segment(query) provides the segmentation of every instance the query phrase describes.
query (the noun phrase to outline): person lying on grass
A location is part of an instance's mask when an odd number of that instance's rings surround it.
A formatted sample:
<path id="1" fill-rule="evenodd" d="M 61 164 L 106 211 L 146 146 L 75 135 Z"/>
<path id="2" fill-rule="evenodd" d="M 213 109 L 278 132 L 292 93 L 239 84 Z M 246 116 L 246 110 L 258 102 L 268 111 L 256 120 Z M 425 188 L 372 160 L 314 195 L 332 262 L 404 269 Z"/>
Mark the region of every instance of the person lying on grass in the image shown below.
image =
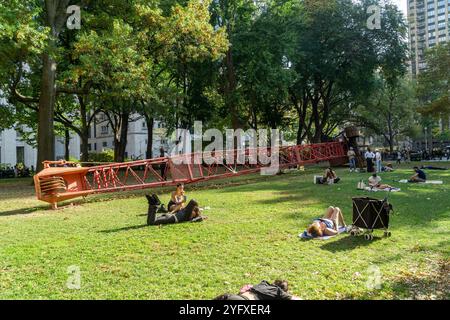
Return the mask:
<path id="1" fill-rule="evenodd" d="M 224 294 L 217 297 L 213 300 L 301 300 L 297 297 L 292 295 L 288 292 L 288 282 L 284 280 L 276 280 L 273 284 L 268 283 L 267 281 L 263 281 L 257 285 L 246 285 L 242 287 L 239 294 Z"/>
<path id="2" fill-rule="evenodd" d="M 390 185 L 384 184 L 381 183 L 382 178 L 375 173 L 374 172 L 370 178 L 369 176 L 368 182 L 369 186 L 373 188 L 382 189 L 392 189 L 392 187 Z"/>
<path id="3" fill-rule="evenodd" d="M 409 182 L 417 183 L 420 182 L 426 182 L 426 176 L 425 172 L 420 169 L 416 166 L 414 168 L 415 174 L 410 178 Z"/>
<path id="4" fill-rule="evenodd" d="M 343 215 L 340 208 L 330 206 L 326 211 L 323 217 L 315 219 L 311 225 L 307 229 L 307 234 L 313 237 L 332 236 L 339 234 L 339 228 L 346 226 Z"/>
<path id="5" fill-rule="evenodd" d="M 156 215 L 158 208 L 161 203 L 158 197 L 154 194 L 150 195 L 152 196 L 146 195 L 146 197 L 149 205 L 148 210 L 147 225 L 158 225 L 171 224 L 190 221 L 194 222 L 198 222 L 208 219 L 204 216 L 201 216 L 200 211 L 199 204 L 194 200 L 192 200 L 183 208 L 174 213 L 166 213 L 156 217 Z"/>

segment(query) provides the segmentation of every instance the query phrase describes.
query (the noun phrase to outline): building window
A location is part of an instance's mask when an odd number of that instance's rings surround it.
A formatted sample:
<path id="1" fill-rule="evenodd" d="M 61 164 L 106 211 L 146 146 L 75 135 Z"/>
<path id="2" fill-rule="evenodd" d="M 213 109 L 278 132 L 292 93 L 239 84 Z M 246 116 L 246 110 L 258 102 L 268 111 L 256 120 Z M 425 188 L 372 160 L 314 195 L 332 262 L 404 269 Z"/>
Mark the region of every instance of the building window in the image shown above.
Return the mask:
<path id="1" fill-rule="evenodd" d="M 90 144 L 88 144 L 88 151 L 92 151 L 92 145 Z"/>
<path id="2" fill-rule="evenodd" d="M 16 147 L 16 163 L 22 163 L 22 165 L 25 161 L 24 147 L 22 146 L 18 146 L 20 147 Z"/>
<path id="3" fill-rule="evenodd" d="M 104 135 L 108 134 L 108 129 L 109 129 L 108 125 L 104 126 L 101 126 L 101 134 Z"/>
<path id="4" fill-rule="evenodd" d="M 104 146 L 102 147 L 107 147 L 107 142 L 105 140 L 102 145 Z"/>

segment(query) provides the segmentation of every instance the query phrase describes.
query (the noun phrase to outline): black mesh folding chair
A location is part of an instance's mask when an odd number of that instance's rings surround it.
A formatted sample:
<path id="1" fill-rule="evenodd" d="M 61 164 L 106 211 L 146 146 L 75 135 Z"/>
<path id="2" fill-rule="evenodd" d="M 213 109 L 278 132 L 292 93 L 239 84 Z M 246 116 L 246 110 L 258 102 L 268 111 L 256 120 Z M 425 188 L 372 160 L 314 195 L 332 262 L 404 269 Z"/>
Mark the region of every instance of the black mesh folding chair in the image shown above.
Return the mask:
<path id="1" fill-rule="evenodd" d="M 389 223 L 389 217 L 390 213 L 393 209 L 391 204 L 389 204 L 387 197 L 382 200 L 366 197 L 356 197 L 352 198 L 353 206 L 353 221 L 350 234 L 354 236 L 360 235 L 364 235 L 366 240 L 373 240 L 373 231 L 376 229 L 383 229 L 385 238 L 391 236 L 391 232 L 388 231 Z"/>

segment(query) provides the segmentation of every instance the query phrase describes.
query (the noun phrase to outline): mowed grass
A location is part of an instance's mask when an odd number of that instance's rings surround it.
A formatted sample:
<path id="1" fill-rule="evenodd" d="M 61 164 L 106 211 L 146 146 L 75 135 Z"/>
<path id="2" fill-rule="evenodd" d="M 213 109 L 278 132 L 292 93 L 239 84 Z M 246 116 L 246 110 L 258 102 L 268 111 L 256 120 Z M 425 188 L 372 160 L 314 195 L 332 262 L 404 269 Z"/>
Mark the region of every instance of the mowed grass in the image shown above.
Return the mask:
<path id="1" fill-rule="evenodd" d="M 351 223 L 353 196 L 371 196 L 382 199 L 386 192 L 370 193 L 356 190 L 357 181 L 368 178 L 368 173 L 349 173 L 344 169 L 337 170 L 343 181 L 333 186 L 313 185 L 313 175 L 323 172 L 321 167 L 307 167 L 305 172 L 297 171 L 273 177 L 254 175 L 186 187 L 188 197 L 197 199 L 201 205 L 212 207 L 204 213 L 210 218 L 205 222 L 152 227 L 145 226 L 147 203 L 142 192 L 100 195 L 74 201 L 73 205 L 57 211 L 48 210 L 48 206 L 36 200 L 30 178 L 0 182 L 0 299 L 210 299 L 224 292 L 236 293 L 243 284 L 282 278 L 288 280 L 292 292 L 304 299 L 449 299 L 450 171 L 428 171 L 430 179 L 444 180 L 444 185 L 425 185 L 399 184 L 392 181 L 410 177 L 412 164 L 382 175 L 383 181 L 401 187 L 401 192 L 389 194 L 395 210 L 390 226 L 392 237 L 383 239 L 383 231 L 375 231 L 376 237 L 372 242 L 345 234 L 326 241 L 305 241 L 297 238 L 312 219 L 321 215 L 329 205 L 338 206 L 343 210 L 347 223 Z M 68 271 L 69 266 L 78 266 L 81 272 L 81 289 L 69 289 L 67 283 L 71 275 Z M 374 266 L 380 270 L 381 287 L 373 289 L 373 279 L 379 276 L 373 272 Z M 166 204 L 169 198 L 166 190 L 155 190 Z"/>

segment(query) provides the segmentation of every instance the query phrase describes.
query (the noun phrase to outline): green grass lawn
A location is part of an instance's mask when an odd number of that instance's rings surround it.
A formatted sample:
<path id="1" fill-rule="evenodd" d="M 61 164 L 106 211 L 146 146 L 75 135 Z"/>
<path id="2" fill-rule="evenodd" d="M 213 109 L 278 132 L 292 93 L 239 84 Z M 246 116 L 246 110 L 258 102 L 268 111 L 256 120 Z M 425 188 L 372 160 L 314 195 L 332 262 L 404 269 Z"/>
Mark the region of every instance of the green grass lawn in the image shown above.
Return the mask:
<path id="1" fill-rule="evenodd" d="M 274 177 L 253 175 L 222 181 L 186 186 L 188 196 L 211 208 L 206 214 L 210 217 L 206 222 L 171 225 L 160 228 L 145 226 L 147 205 L 143 192 L 100 195 L 74 201 L 73 205 L 57 211 L 48 210 L 48 206 L 36 200 L 30 178 L 0 182 L 0 299 L 210 299 L 224 292 L 236 293 L 243 284 L 282 278 L 289 281 L 292 292 L 304 299 L 449 299 L 450 189 L 450 171 L 428 171 L 430 179 L 444 180 L 444 185 L 417 185 L 395 184 L 393 180 L 408 178 L 413 172 L 405 167 L 392 173 L 382 174 L 383 181 L 401 187 L 401 192 L 390 194 L 390 200 L 396 210 L 390 225 L 392 237 L 384 239 L 380 230 L 372 242 L 345 234 L 326 241 L 305 241 L 297 238 L 312 219 L 320 215 L 329 205 L 340 206 L 348 223 L 351 223 L 351 196 L 366 195 L 382 199 L 385 192 L 371 193 L 356 190 L 356 183 L 369 174 L 349 173 L 342 168 L 337 171 L 344 181 L 334 186 L 313 185 L 313 175 L 323 171 L 318 167 L 306 168 L 305 172 L 298 171 Z M 81 289 L 68 289 L 67 284 L 69 266 L 78 266 L 81 271 Z M 381 271 L 381 289 L 370 289 L 366 284 L 372 275 L 369 271 L 374 265 Z M 159 190 L 162 200 L 168 201 L 167 190 Z"/>

